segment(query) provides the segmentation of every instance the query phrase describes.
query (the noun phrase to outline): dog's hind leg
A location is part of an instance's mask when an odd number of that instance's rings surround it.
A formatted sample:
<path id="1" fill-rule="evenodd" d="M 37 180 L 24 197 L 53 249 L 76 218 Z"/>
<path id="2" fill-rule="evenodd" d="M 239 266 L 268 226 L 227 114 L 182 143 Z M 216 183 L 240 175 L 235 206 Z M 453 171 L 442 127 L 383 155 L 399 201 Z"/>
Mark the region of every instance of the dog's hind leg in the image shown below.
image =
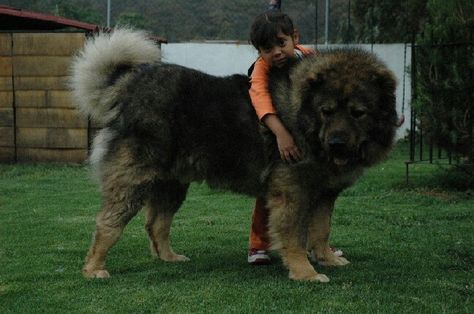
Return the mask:
<path id="1" fill-rule="evenodd" d="M 172 221 L 175 214 L 181 205 L 185 198 L 189 184 L 182 184 L 176 181 L 160 181 L 155 183 L 150 191 L 150 196 L 146 208 L 146 223 L 145 227 L 149 237 L 150 243 L 150 249 L 153 256 L 158 257 L 162 260 L 170 262 L 189 261 L 189 258 L 183 255 L 176 254 L 171 247 L 169 238 Z"/>
<path id="2" fill-rule="evenodd" d="M 124 228 L 143 206 L 144 197 L 151 182 L 151 177 L 150 172 L 136 167 L 131 167 L 125 158 L 118 158 L 112 162 L 109 162 L 102 173 L 102 208 L 96 219 L 96 230 L 82 270 L 84 276 L 90 278 L 106 278 L 110 276 L 105 267 L 106 256 L 111 247 L 116 243 L 122 234 Z"/>
<path id="3" fill-rule="evenodd" d="M 312 215 L 308 229 L 308 250 L 311 252 L 313 260 L 324 266 L 343 266 L 349 264 L 349 261 L 345 258 L 336 256 L 331 249 L 329 245 L 329 241 L 331 224 L 331 218 L 335 200 L 337 196 L 323 195 L 322 197 L 315 200 L 314 203 L 316 207 L 312 212 Z"/>
<path id="4" fill-rule="evenodd" d="M 108 272 L 105 268 L 105 262 L 107 254 L 110 249 L 118 240 L 122 234 L 123 230 L 127 224 L 136 214 L 142 208 L 142 203 L 135 200 L 120 199 L 108 197 L 104 200 L 104 204 L 101 211 L 96 218 L 96 229 L 92 243 L 86 258 L 86 262 L 82 270 L 85 277 L 92 278 L 106 278 L 110 276 Z M 121 197 L 128 193 L 122 194 L 120 191 Z"/>

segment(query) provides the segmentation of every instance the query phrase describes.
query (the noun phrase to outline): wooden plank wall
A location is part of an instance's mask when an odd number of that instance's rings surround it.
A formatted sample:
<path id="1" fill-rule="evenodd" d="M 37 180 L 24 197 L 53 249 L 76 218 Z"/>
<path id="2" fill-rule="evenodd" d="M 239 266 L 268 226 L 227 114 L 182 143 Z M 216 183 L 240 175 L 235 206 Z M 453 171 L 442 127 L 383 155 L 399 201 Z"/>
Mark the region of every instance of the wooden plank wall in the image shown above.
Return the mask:
<path id="1" fill-rule="evenodd" d="M 67 86 L 71 56 L 84 45 L 85 33 L 2 33 L 0 39 L 0 161 L 11 161 L 26 162 L 47 161 L 81 163 L 87 158 L 88 146 L 88 122 L 86 118 L 80 115 L 73 105 Z"/>

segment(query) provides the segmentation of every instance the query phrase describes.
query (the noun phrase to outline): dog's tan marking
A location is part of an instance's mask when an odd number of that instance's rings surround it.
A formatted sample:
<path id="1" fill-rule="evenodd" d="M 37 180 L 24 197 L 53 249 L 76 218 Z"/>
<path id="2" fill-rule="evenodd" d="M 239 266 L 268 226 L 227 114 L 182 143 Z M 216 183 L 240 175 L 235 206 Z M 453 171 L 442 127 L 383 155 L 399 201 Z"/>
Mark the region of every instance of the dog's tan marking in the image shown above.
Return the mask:
<path id="1" fill-rule="evenodd" d="M 280 167 L 275 170 L 271 179 L 270 188 L 267 198 L 267 204 L 270 213 L 269 222 L 269 233 L 271 238 L 272 248 L 279 249 L 284 264 L 289 270 L 289 278 L 296 280 L 304 280 L 324 282 L 329 282 L 328 277 L 322 274 L 318 274 L 307 258 L 307 252 L 305 247 L 307 226 L 304 222 L 307 215 L 309 214 L 306 207 L 309 202 L 308 196 L 296 182 L 297 178 L 285 167 Z"/>
<path id="2" fill-rule="evenodd" d="M 85 264 L 82 270 L 84 276 L 88 278 L 108 278 L 110 276 L 105 267 L 105 259 L 110 248 L 117 242 L 121 235 L 124 227 L 115 227 L 111 228 L 106 226 L 103 222 L 104 211 L 101 211 L 97 217 L 97 222 L 96 231 L 93 240 L 93 242 L 86 257 Z"/>
<path id="3" fill-rule="evenodd" d="M 106 169 L 103 176 L 102 188 L 103 200 L 104 203 L 100 212 L 96 218 L 96 229 L 94 237 L 86 258 L 85 264 L 82 271 L 85 277 L 92 278 L 106 278 L 110 276 L 105 267 L 105 262 L 107 254 L 111 247 L 118 241 L 130 219 L 134 217 L 141 208 L 141 203 L 137 200 L 141 197 L 136 195 L 136 191 L 139 186 L 150 181 L 153 177 L 153 173 L 144 169 L 140 169 L 135 160 L 132 153 L 128 150 L 126 144 L 118 148 L 117 157 L 107 165 Z"/>
<path id="4" fill-rule="evenodd" d="M 152 206 L 158 206 L 150 201 L 146 208 L 146 216 L 147 222 L 145 227 L 149 236 L 151 253 L 154 257 L 158 257 L 162 260 L 169 262 L 176 262 L 189 261 L 190 259 L 183 255 L 176 254 L 170 245 L 169 235 L 174 213 L 170 212 L 159 211 Z"/>
<path id="5" fill-rule="evenodd" d="M 335 256 L 329 245 L 332 212 L 334 207 L 335 198 L 326 196 L 322 196 L 318 201 L 317 208 L 314 209 L 313 212 L 308 229 L 308 250 L 313 251 L 315 260 L 321 265 L 328 266 L 342 266 L 350 263 L 346 258 Z"/>

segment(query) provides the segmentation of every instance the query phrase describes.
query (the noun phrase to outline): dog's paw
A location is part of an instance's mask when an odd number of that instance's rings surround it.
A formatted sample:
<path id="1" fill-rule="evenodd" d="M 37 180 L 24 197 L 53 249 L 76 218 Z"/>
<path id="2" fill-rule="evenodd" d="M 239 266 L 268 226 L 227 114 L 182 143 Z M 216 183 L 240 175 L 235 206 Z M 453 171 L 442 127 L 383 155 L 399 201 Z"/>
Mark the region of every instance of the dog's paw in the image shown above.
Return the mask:
<path id="1" fill-rule="evenodd" d="M 350 263 L 346 258 L 342 257 L 333 256 L 332 258 L 325 260 L 318 260 L 318 264 L 324 266 L 344 266 Z"/>
<path id="2" fill-rule="evenodd" d="M 290 271 L 289 277 L 290 279 L 298 281 L 313 281 L 317 282 L 326 283 L 330 281 L 328 277 L 326 275 L 314 272 L 305 274 L 295 274 L 291 272 Z"/>
<path id="3" fill-rule="evenodd" d="M 326 275 L 322 274 L 318 274 L 313 278 L 309 280 L 313 281 L 317 281 L 319 282 L 326 283 L 330 281 L 330 280 Z"/>
<path id="4" fill-rule="evenodd" d="M 323 274 L 315 274 L 303 276 L 299 275 L 295 275 L 290 273 L 290 279 L 300 281 L 310 281 L 325 282 L 329 282 L 329 277 Z"/>
<path id="5" fill-rule="evenodd" d="M 167 262 L 186 262 L 191 260 L 187 257 L 186 256 L 173 253 L 174 254 L 168 254 L 160 255 L 160 259 Z"/>
<path id="6" fill-rule="evenodd" d="M 102 270 L 94 270 L 92 271 L 84 269 L 82 270 L 84 277 L 93 279 L 94 278 L 103 279 L 110 278 L 110 275 L 108 271 L 104 269 Z"/>

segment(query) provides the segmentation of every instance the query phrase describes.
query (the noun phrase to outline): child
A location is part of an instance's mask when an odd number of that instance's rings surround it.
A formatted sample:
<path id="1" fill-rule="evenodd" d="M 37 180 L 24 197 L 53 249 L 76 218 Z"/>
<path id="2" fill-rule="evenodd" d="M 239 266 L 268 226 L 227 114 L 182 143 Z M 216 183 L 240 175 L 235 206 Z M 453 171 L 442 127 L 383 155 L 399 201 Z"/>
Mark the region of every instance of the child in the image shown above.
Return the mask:
<path id="1" fill-rule="evenodd" d="M 272 131 L 276 138 L 281 159 L 287 162 L 301 161 L 302 155 L 293 138 L 276 114 L 268 88 L 268 74 L 271 66 L 283 67 L 289 58 L 302 58 L 308 55 L 315 54 L 315 51 L 298 45 L 299 37 L 290 18 L 285 14 L 278 11 L 272 11 L 260 15 L 256 18 L 251 28 L 251 43 L 259 52 L 258 58 L 249 72 L 251 86 L 249 91 L 251 99 L 257 115 L 261 122 Z M 268 213 L 263 199 L 257 198 L 252 217 L 252 222 L 249 241 L 248 263 L 254 265 L 270 264 L 270 258 L 267 252 L 270 245 L 267 233 Z M 342 251 L 334 250 L 335 254 L 342 255 Z"/>

